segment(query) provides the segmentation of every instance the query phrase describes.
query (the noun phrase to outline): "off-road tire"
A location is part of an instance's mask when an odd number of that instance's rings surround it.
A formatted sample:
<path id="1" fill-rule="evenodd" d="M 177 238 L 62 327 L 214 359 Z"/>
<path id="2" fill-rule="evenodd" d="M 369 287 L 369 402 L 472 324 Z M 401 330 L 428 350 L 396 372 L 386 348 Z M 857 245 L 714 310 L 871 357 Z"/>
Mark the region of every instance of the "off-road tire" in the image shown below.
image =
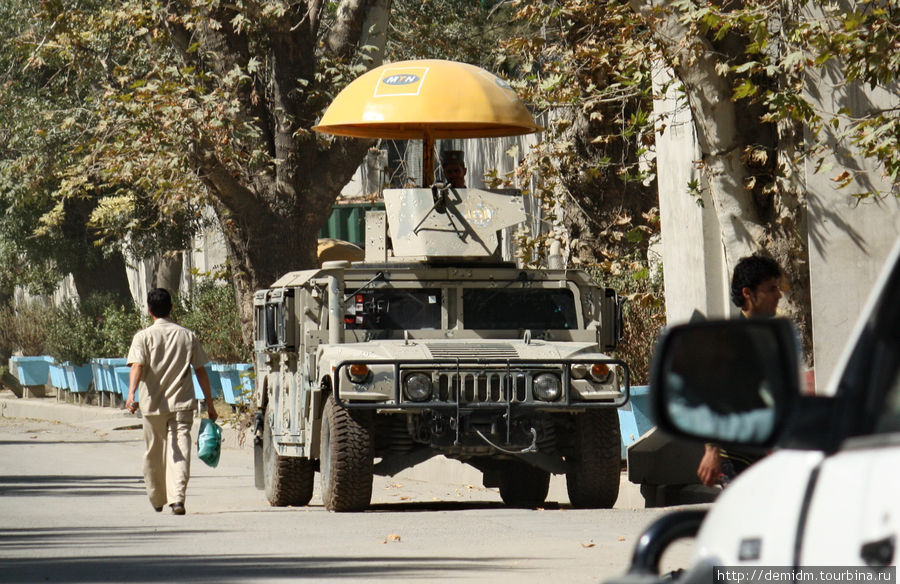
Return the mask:
<path id="1" fill-rule="evenodd" d="M 279 507 L 286 506 L 305 506 L 310 502 L 313 493 L 315 470 L 312 461 L 305 457 L 284 457 L 277 454 L 275 447 L 271 422 L 273 414 L 271 401 L 267 407 L 263 430 L 263 441 L 264 489 L 266 497 L 270 505 Z"/>
<path id="2" fill-rule="evenodd" d="M 330 511 L 345 512 L 362 511 L 368 507 L 371 500 L 374 470 L 373 449 L 373 418 L 370 412 L 359 411 L 353 412 L 337 404 L 330 394 L 325 403 L 322 418 L 320 445 L 320 475 L 322 496 L 325 507 Z"/>
<path id="3" fill-rule="evenodd" d="M 572 506 L 578 508 L 612 508 L 618 496 L 621 470 L 621 440 L 618 415 L 614 408 L 593 410 L 577 415 L 575 421 L 574 450 L 573 456 L 568 460 L 569 468 L 566 474 L 568 495 Z"/>
<path id="4" fill-rule="evenodd" d="M 527 508 L 533 508 L 542 505 L 546 499 L 549 490 L 550 476 L 549 472 L 520 461 L 509 461 L 503 470 L 499 489 L 501 497 L 505 504 L 512 507 Z"/>

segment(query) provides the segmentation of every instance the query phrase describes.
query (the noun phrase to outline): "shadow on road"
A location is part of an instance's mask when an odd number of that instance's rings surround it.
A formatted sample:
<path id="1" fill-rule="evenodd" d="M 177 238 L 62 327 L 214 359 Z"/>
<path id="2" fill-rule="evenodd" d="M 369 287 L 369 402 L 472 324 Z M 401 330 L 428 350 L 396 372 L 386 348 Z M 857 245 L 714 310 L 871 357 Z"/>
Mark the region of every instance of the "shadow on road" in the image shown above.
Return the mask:
<path id="1" fill-rule="evenodd" d="M 134 475 L 126 476 L 94 476 L 86 475 L 82 476 L 62 475 L 8 475 L 0 477 L 0 496 L 8 497 L 65 496 L 100 496 L 140 494 L 145 492 L 142 479 Z"/>
<path id="2" fill-rule="evenodd" d="M 209 532 L 204 530 L 196 530 L 155 528 L 150 530 L 136 528 L 86 527 L 34 528 L 0 529 L 0 553 L 10 554 L 19 550 L 31 552 L 39 548 L 65 547 L 78 549 L 85 548 L 95 550 L 99 548 L 119 546 L 125 541 L 136 544 L 145 543 L 149 544 L 158 543 L 162 537 L 166 537 L 186 535 L 199 537 Z M 4 566 L 10 559 L 0 559 L 0 566 Z M 41 561 L 33 558 L 27 561 L 22 559 L 22 563 Z M 6 579 L 5 574 L 2 581 L 16 581 Z M 4 573 L 0 568 L 0 574 Z"/>
<path id="3" fill-rule="evenodd" d="M 508 505 L 498 501 L 422 501 L 418 502 L 382 503 L 369 505 L 368 512 L 424 512 L 478 510 L 493 509 L 509 509 Z M 541 509 L 561 509 L 561 504 L 549 501 L 540 506 Z"/>
<path id="4" fill-rule="evenodd" d="M 26 583 L 47 582 L 71 583 L 80 582 L 108 583 L 179 582 L 264 582 L 268 580 L 331 579 L 404 579 L 428 577 L 440 573 L 444 578 L 471 572 L 484 573 L 486 580 L 492 571 L 508 574 L 513 570 L 523 570 L 514 565 L 517 561 L 535 558 L 490 557 L 486 558 L 454 557 L 360 557 L 346 556 L 302 557 L 237 555 L 210 555 L 121 557 L 117 556 L 99 556 L 74 558 L 0 559 L 0 573 L 5 581 Z M 215 548 L 215 543 L 209 542 L 206 547 Z M 198 536 L 198 548 L 204 543 Z"/>
<path id="5" fill-rule="evenodd" d="M 99 438 L 95 440 L 62 440 L 39 435 L 35 435 L 35 438 L 30 440 L 0 440 L 0 447 L 15 446 L 32 446 L 39 445 L 43 446 L 52 444 L 61 445 L 95 445 L 118 444 L 126 444 L 142 442 L 141 437 L 119 439 Z"/>

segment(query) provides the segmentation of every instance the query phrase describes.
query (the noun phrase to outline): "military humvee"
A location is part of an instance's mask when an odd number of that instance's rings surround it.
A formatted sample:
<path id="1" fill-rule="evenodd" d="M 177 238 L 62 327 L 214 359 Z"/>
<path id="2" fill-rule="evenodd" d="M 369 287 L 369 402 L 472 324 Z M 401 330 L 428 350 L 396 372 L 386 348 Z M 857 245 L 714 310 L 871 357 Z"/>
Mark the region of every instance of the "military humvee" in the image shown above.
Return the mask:
<path id="1" fill-rule="evenodd" d="M 498 487 L 503 501 L 512 506 L 538 506 L 546 499 L 551 474 L 565 474 L 571 505 L 578 507 L 612 507 L 619 492 L 621 437 L 616 409 L 628 400 L 628 370 L 626 364 L 601 352 L 615 348 L 621 329 L 620 302 L 614 290 L 598 287 L 583 270 L 523 269 L 499 260 L 498 231 L 525 220 L 522 197 L 515 193 L 453 188 L 438 184 L 431 188 L 385 190 L 386 212 L 368 212 L 365 263 L 327 262 L 320 268 L 289 273 L 255 296 L 256 438 L 257 483 L 273 506 L 306 505 L 312 498 L 315 471 L 320 472 L 323 503 L 331 511 L 358 511 L 369 506 L 374 474 L 391 475 L 439 454 L 481 469 L 485 486 Z"/>

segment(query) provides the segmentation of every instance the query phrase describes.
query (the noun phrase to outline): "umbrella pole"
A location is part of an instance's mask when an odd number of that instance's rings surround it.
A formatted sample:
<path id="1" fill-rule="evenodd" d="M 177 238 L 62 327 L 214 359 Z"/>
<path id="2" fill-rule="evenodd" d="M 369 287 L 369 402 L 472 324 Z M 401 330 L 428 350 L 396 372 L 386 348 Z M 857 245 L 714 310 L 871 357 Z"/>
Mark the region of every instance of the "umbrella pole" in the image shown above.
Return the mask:
<path id="1" fill-rule="evenodd" d="M 423 141 L 423 162 L 422 187 L 429 188 L 434 182 L 434 149 L 435 139 L 431 132 L 426 129 Z"/>

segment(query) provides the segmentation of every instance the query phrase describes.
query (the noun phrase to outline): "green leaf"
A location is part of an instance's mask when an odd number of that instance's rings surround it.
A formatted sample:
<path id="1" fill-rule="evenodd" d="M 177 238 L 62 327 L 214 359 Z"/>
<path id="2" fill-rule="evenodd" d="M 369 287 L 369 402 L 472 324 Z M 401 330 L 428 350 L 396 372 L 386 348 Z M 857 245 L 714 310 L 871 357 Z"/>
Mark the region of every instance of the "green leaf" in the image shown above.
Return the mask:
<path id="1" fill-rule="evenodd" d="M 632 229 L 626 233 L 625 237 L 628 242 L 637 244 L 643 242 L 646 238 L 645 231 L 637 227 Z"/>
<path id="2" fill-rule="evenodd" d="M 748 79 L 744 79 L 734 90 L 732 97 L 735 101 L 756 95 L 758 91 L 758 86 Z"/>

